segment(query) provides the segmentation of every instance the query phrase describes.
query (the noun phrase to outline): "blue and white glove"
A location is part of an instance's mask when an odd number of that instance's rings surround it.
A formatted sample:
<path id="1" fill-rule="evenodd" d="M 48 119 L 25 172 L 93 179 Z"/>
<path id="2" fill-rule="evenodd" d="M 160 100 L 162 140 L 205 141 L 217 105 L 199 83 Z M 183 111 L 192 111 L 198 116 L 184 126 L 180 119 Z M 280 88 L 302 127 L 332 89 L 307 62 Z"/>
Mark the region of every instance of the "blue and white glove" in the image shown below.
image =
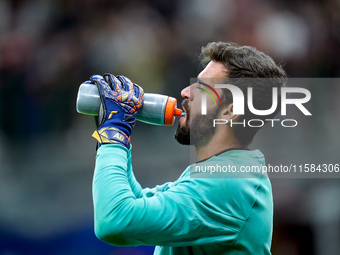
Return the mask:
<path id="1" fill-rule="evenodd" d="M 123 76 L 115 76 L 111 74 L 104 74 L 104 76 L 97 75 L 91 76 L 90 81 L 97 85 L 99 91 L 102 104 L 98 117 L 98 130 L 95 131 L 92 136 L 99 142 L 99 146 L 102 144 L 108 144 L 117 143 L 129 148 L 130 146 L 130 135 L 135 124 L 135 120 L 138 110 L 141 108 L 144 94 L 144 92 L 142 88 L 136 84 L 132 83 L 129 79 Z"/>

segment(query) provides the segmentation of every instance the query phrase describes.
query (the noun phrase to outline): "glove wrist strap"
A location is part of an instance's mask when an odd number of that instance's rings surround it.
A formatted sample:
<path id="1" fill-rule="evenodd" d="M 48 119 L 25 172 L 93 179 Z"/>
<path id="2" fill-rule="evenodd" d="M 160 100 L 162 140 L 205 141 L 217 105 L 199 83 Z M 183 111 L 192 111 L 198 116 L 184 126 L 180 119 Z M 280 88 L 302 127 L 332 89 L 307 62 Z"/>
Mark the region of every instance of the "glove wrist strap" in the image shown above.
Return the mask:
<path id="1" fill-rule="evenodd" d="M 130 145 L 130 137 L 129 137 L 123 132 L 116 128 L 112 127 L 104 127 L 97 130 L 91 135 L 98 141 L 100 147 L 101 144 L 120 144 L 129 149 Z"/>

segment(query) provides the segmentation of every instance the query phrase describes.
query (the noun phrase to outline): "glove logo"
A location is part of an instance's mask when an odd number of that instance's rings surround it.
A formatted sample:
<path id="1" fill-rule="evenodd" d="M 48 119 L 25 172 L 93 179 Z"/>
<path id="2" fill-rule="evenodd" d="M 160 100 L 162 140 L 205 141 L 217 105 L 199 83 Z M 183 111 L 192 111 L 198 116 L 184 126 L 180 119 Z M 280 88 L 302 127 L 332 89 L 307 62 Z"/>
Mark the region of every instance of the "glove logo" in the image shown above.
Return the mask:
<path id="1" fill-rule="evenodd" d="M 125 141 L 124 140 L 125 137 L 122 135 L 118 133 L 117 133 L 111 138 L 113 139 L 117 139 L 121 141 Z"/>
<path id="2" fill-rule="evenodd" d="M 118 113 L 118 111 L 117 111 L 111 111 L 108 117 L 108 119 L 111 119 L 113 117 L 111 116 Z"/>

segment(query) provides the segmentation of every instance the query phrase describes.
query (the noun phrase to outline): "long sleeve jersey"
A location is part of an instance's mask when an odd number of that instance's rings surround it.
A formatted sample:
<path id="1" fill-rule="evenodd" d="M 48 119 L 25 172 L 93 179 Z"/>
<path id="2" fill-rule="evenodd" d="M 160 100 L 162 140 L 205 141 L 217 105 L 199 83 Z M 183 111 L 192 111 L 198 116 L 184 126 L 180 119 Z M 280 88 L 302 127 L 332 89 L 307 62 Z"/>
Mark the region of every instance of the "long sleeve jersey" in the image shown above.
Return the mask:
<path id="1" fill-rule="evenodd" d="M 95 217 L 95 233 L 99 239 L 112 245 L 121 246 L 156 245 L 154 254 L 226 254 L 230 255 L 249 254 L 270 254 L 272 230 L 273 208 L 271 185 L 269 179 L 261 174 L 248 174 L 246 178 L 235 178 L 228 172 L 222 172 L 216 177 L 211 174 L 211 178 L 207 178 L 206 169 L 213 166 L 232 166 L 236 169 L 249 169 L 265 165 L 264 156 L 259 150 L 230 150 L 201 162 L 189 166 L 175 182 L 169 182 L 151 189 L 147 188 L 143 189 L 134 177 L 131 161 L 131 151 L 119 145 L 101 145 L 97 152 L 96 164 L 93 182 L 93 197 Z M 162 166 L 158 166 L 155 170 L 159 175 L 162 171 Z"/>

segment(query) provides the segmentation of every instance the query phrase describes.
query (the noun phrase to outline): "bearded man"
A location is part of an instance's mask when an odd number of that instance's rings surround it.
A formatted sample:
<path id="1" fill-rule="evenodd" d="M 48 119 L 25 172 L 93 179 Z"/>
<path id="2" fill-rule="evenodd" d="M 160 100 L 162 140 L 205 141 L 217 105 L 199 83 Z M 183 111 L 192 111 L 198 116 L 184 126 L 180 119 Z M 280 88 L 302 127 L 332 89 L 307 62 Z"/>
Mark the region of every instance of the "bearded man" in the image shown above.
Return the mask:
<path id="1" fill-rule="evenodd" d="M 115 246 L 127 246 L 152 245 L 156 246 L 154 254 L 270 254 L 273 223 L 273 204 L 270 180 L 264 173 L 241 173 L 242 167 L 265 166 L 264 155 L 258 150 L 250 150 L 249 146 L 260 127 L 242 125 L 254 116 L 247 108 L 243 115 L 233 113 L 236 100 L 230 90 L 216 86 L 216 84 L 231 84 L 237 87 L 246 95 L 248 87 L 252 88 L 252 103 L 255 108 L 265 110 L 272 106 L 272 89 L 284 86 L 286 79 L 285 71 L 268 56 L 252 47 L 222 42 L 213 42 L 202 48 L 201 59 L 206 66 L 199 74 L 196 82 L 183 89 L 181 93 L 183 100 L 182 107 L 186 115 L 180 119 L 175 137 L 180 144 L 194 145 L 198 161 L 190 165 L 176 181 L 150 188 L 142 189 L 134 176 L 131 161 L 132 149 L 130 145 L 130 138 L 135 121 L 135 117 L 142 103 L 143 89 L 125 77 L 107 74 L 103 76 L 96 75 L 91 77 L 91 82 L 97 85 L 100 92 L 103 108 L 94 136 L 98 142 L 98 146 L 93 184 L 93 197 L 95 217 L 95 234 L 101 240 Z M 220 171 L 217 176 L 205 176 L 206 169 L 226 169 L 229 165 L 234 171 Z M 279 110 L 279 106 L 271 115 L 256 117 L 264 120 L 274 116 Z M 212 125 L 216 119 L 225 121 L 229 125 Z M 208 89 L 214 92 L 213 97 L 203 97 Z M 206 106 L 202 115 L 202 104 Z"/>

